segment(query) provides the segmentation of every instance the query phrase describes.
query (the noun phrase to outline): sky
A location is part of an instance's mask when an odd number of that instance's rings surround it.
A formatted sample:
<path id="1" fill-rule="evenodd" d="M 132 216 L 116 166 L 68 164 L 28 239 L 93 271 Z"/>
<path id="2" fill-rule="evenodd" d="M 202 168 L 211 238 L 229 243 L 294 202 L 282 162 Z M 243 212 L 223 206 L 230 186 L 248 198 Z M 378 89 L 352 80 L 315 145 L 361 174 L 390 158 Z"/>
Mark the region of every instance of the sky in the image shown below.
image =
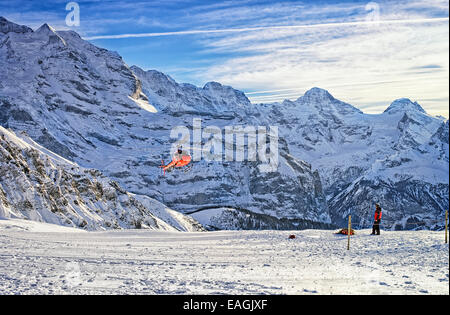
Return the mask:
<path id="1" fill-rule="evenodd" d="M 243 91 L 253 103 L 270 103 L 286 99 L 295 100 L 311 87 L 319 87 L 327 90 L 335 97 L 357 107 L 366 113 L 376 114 L 382 112 L 396 99 L 405 97 L 420 103 L 429 114 L 449 117 L 449 1 L 434 0 L 350 1 L 272 1 L 265 0 L 191 1 L 186 0 L 122 1 L 105 0 L 75 1 L 79 8 L 80 26 L 66 24 L 66 18 L 72 11 L 65 8 L 70 1 L 57 0 L 43 1 L 13 0 L 0 0 L 0 15 L 16 23 L 30 26 L 34 29 L 46 22 L 58 30 L 72 29 L 95 45 L 119 52 L 129 66 L 136 65 L 146 70 L 155 69 L 164 72 L 179 82 L 185 82 L 201 86 L 210 81 L 216 81 Z"/>

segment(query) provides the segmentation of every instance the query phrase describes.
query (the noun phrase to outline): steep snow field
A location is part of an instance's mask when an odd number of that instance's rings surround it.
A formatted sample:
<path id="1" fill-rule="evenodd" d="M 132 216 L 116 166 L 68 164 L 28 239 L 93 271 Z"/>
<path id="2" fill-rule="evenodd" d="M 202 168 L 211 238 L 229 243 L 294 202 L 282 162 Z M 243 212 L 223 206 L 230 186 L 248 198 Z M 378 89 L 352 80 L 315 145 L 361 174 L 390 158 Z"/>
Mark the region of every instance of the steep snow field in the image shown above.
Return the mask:
<path id="1" fill-rule="evenodd" d="M 100 232 L 90 232 L 43 223 L 15 219 L 0 221 L 0 294 L 449 294 L 449 245 L 444 243 L 444 233 L 432 231 L 382 231 L 382 236 L 371 236 L 369 230 L 360 230 L 352 239 L 350 252 L 346 250 L 347 238 L 326 230 L 282 231 L 163 232 L 159 231 L 129 230 Z M 298 237 L 292 240 L 287 239 L 292 232 Z"/>

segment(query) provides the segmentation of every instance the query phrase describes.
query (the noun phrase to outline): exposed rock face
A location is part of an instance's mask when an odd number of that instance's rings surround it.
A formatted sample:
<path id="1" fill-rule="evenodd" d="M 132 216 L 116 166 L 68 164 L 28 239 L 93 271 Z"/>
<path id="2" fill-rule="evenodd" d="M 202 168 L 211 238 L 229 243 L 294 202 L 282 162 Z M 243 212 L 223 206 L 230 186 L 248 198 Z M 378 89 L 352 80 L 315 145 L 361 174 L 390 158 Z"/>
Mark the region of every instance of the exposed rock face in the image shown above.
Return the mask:
<path id="1" fill-rule="evenodd" d="M 268 121 L 280 126 L 280 134 L 285 137 L 292 155 L 311 164 L 320 174 L 333 223 L 344 225 L 349 212 L 361 227 L 371 227 L 375 203 L 379 202 L 385 211 L 384 228 L 439 228 L 442 224 L 443 213 L 448 207 L 448 121 L 443 123 L 442 118 L 429 116 L 418 103 L 405 99 L 394 101 L 384 113 L 377 115 L 367 115 L 350 105 L 337 100 L 324 90 L 313 88 L 295 102 L 287 101 L 266 106 L 259 117 L 268 117 Z M 421 222 L 420 224 L 405 224 L 406 220 Z M 441 223 L 437 224 L 438 217 Z"/>
<path id="2" fill-rule="evenodd" d="M 85 169 L 54 154 L 36 144 L 24 135 L 20 138 L 10 131 L 0 127 L 0 217 L 16 217 L 81 228 L 89 230 L 143 228 L 161 230 L 202 231 L 203 227 L 193 219 L 176 213 L 158 202 L 147 197 L 134 195 L 121 188 L 118 183 L 102 175 L 99 171 L 91 169 Z"/>
<path id="3" fill-rule="evenodd" d="M 333 199 L 330 206 L 334 208 L 334 222 L 342 221 L 349 212 L 355 213 L 355 221 L 365 227 L 369 226 L 373 208 L 367 200 L 373 200 L 382 204 L 385 210 L 384 227 L 398 229 L 414 229 L 426 227 L 436 229 L 444 228 L 444 212 L 448 209 L 449 199 L 448 168 L 449 164 L 449 149 L 448 142 L 449 126 L 448 121 L 442 123 L 434 135 L 426 143 L 401 151 L 373 164 L 371 169 L 366 172 Z"/>

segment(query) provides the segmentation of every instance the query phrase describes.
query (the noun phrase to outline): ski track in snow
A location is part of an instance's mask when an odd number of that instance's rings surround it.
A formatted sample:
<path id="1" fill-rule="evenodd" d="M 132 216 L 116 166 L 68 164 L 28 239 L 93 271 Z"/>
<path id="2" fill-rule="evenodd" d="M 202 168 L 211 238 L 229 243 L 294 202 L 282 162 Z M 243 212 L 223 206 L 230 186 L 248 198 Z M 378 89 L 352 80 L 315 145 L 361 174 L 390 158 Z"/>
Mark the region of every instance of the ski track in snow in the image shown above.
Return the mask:
<path id="1" fill-rule="evenodd" d="M 449 251 L 442 232 L 426 231 L 382 231 L 382 236 L 371 236 L 369 230 L 360 230 L 351 240 L 351 249 L 347 252 L 347 236 L 333 235 L 333 231 L 315 230 L 293 231 L 229 231 L 207 232 L 167 232 L 136 230 L 89 232 L 23 220 L 0 220 L 0 294 L 234 294 L 449 294 Z M 298 237 L 293 240 L 286 239 L 292 233 Z"/>

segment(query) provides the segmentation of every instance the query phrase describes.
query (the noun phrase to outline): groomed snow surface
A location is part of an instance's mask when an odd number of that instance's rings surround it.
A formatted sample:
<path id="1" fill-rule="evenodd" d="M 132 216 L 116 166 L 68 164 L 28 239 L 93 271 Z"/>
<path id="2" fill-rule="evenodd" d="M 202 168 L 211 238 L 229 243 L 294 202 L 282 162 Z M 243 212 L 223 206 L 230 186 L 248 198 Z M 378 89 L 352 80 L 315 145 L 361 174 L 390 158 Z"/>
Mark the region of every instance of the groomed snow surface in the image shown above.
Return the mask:
<path id="1" fill-rule="evenodd" d="M 444 232 L 428 231 L 383 231 L 381 236 L 371 236 L 369 230 L 359 230 L 351 240 L 351 250 L 347 251 L 347 237 L 323 230 L 283 231 L 164 232 L 139 230 L 130 230 L 99 232 L 88 232 L 54 225 L 22 220 L 0 220 L 0 294 L 239 294 L 449 294 L 449 247 L 444 242 Z M 297 238 L 289 240 L 289 234 L 295 234 Z"/>

